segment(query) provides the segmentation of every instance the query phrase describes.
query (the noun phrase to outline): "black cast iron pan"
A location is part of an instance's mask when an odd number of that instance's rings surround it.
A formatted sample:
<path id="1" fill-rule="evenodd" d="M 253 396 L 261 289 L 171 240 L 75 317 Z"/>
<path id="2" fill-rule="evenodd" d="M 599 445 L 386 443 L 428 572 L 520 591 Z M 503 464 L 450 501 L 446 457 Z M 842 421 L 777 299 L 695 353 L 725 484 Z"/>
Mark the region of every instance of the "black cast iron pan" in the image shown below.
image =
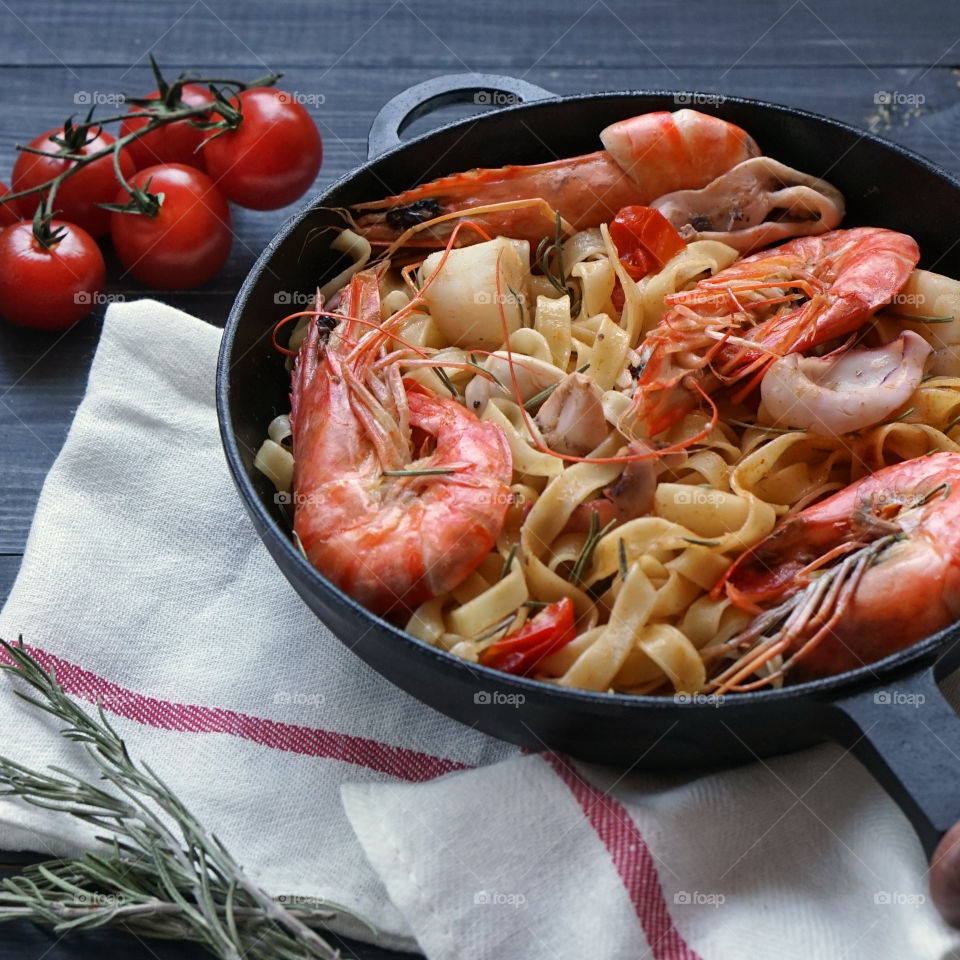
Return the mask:
<path id="1" fill-rule="evenodd" d="M 335 255 L 327 249 L 332 232 L 315 229 L 339 222 L 328 210 L 389 195 L 440 175 L 481 166 L 541 162 L 599 149 L 598 132 L 613 121 L 644 112 L 692 106 L 742 126 L 774 158 L 836 184 L 848 199 L 845 226 L 876 225 L 908 232 L 919 242 L 923 266 L 960 278 L 960 249 L 954 225 L 960 212 L 960 182 L 925 159 L 872 135 L 818 115 L 758 101 L 692 94 L 619 92 L 558 98 L 531 84 L 509 78 L 476 74 L 435 78 L 398 95 L 385 106 L 371 127 L 368 161 L 313 200 L 285 225 L 258 259 L 239 292 L 224 332 L 218 367 L 217 404 L 228 465 L 255 526 L 282 571 L 313 611 L 358 655 L 390 681 L 441 712 L 492 735 L 538 750 L 550 747 L 590 761 L 616 765 L 698 770 L 778 754 L 830 739 L 852 750 L 906 812 L 929 855 L 960 816 L 960 721 L 939 690 L 938 681 L 960 665 L 960 627 L 955 626 L 881 662 L 827 680 L 714 700 L 608 695 L 565 689 L 471 665 L 413 638 L 359 606 L 313 569 L 294 547 L 271 484 L 251 464 L 272 417 L 289 409 L 287 373 L 269 338 L 273 325 L 299 304 L 308 304 L 319 280 L 336 269 Z M 416 117 L 445 102 L 469 100 L 499 108 L 402 143 L 398 135 Z M 942 859 L 938 903 L 960 918 L 960 863 Z"/>

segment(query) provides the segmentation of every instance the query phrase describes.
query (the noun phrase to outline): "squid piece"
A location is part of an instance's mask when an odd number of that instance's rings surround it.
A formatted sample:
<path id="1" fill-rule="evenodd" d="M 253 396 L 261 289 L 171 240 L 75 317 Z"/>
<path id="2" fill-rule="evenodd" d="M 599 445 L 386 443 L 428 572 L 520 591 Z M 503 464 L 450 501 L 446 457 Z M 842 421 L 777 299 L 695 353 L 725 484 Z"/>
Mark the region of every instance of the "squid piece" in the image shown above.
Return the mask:
<path id="1" fill-rule="evenodd" d="M 789 354 L 771 365 L 760 384 L 763 404 L 777 425 L 794 427 L 825 435 L 836 436 L 881 422 L 906 402 L 922 380 L 925 364 L 932 351 L 931 345 L 913 331 L 904 331 L 899 337 L 882 347 L 867 349 L 851 349 L 820 358 Z"/>
<path id="2" fill-rule="evenodd" d="M 706 239 L 720 241 L 746 254 L 789 238 L 824 233 L 837 227 L 843 218 L 845 207 L 843 195 L 829 183 L 791 168 L 769 157 L 756 157 L 741 162 L 700 190 L 683 190 L 661 196 L 651 205 L 661 212 L 687 242 Z"/>
<path id="3" fill-rule="evenodd" d="M 542 406 L 536 418 L 545 442 L 552 449 L 564 455 L 584 456 L 599 445 L 606 437 L 609 431 L 602 406 L 602 393 L 594 381 L 580 373 L 572 373 L 567 375 Z"/>
<path id="4" fill-rule="evenodd" d="M 467 349 L 497 349 L 505 343 L 505 333 L 514 333 L 522 324 L 524 306 L 529 300 L 529 242 L 498 237 L 493 240 L 448 251 L 441 267 L 444 251 L 437 251 L 426 258 L 420 270 L 421 282 L 432 281 L 425 287 L 423 295 L 430 313 L 447 343 Z"/>
<path id="5" fill-rule="evenodd" d="M 526 402 L 546 389 L 559 383 L 564 374 L 557 367 L 542 360 L 514 352 L 511 359 L 506 352 L 497 352 L 490 355 L 481 366 L 500 381 L 498 383 L 483 376 L 475 376 L 467 386 L 465 392 L 465 405 L 478 416 L 482 415 L 488 401 L 492 398 L 516 400 L 518 390 L 521 402 Z"/>

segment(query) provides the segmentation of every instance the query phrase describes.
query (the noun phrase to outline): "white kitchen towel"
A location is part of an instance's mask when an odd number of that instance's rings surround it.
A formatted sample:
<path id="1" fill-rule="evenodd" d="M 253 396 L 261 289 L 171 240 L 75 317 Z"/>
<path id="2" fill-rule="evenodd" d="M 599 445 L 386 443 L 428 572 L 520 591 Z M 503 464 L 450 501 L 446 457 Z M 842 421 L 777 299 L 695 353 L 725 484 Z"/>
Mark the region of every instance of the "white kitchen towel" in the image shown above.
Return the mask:
<path id="1" fill-rule="evenodd" d="M 313 617 L 277 570 L 247 520 L 223 461 L 212 397 L 219 331 L 156 302 L 111 305 L 82 405 L 43 489 L 18 580 L 0 616 L 0 637 L 23 640 L 77 698 L 102 701 L 134 755 L 147 760 L 271 893 L 329 899 L 369 919 L 377 934 L 344 920 L 340 930 L 424 953 L 432 960 L 615 958 L 746 960 L 757 957 L 936 958 L 960 956 L 960 937 L 941 923 L 926 896 L 926 865 L 919 844 L 901 813 L 852 758 L 832 746 L 699 778 L 616 772 L 574 764 L 553 754 L 527 755 L 447 719 L 399 692 L 360 662 Z M 77 766 L 78 751 L 57 737 L 54 723 L 12 697 L 15 681 L 0 679 L 0 750 L 30 766 Z M 63 855 L 91 846 L 93 833 L 59 815 L 0 798 L 0 847 Z"/>

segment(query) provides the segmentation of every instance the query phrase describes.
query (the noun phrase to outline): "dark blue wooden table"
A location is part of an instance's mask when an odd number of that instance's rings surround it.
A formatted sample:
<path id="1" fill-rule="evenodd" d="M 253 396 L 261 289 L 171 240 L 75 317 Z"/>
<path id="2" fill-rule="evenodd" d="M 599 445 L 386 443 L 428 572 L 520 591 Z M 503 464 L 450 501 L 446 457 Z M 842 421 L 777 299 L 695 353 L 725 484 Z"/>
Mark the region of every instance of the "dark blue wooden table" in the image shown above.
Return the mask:
<path id="1" fill-rule="evenodd" d="M 118 90 L 132 95 L 153 89 L 146 56 L 151 50 L 170 75 L 190 69 L 251 79 L 268 71 L 285 71 L 282 86 L 306 102 L 324 137 L 325 158 L 318 189 L 364 160 L 369 123 L 383 102 L 401 89 L 435 75 L 465 71 L 498 72 L 521 77 L 559 94 L 607 89 L 680 89 L 757 97 L 829 114 L 902 143 L 960 175 L 960 6 L 947 0 L 920 0 L 894 6 L 860 0 L 741 0 L 731 3 L 606 0 L 559 0 L 530 6 L 509 0 L 463 3 L 447 0 L 336 3 L 301 0 L 155 0 L 150 4 L 105 0 L 97 4 L 68 0 L 0 0 L 0 180 L 9 183 L 14 147 Z M 60 336 L 32 334 L 0 324 L 0 600 L 7 595 L 16 575 L 40 486 L 62 443 L 83 390 L 102 319 L 96 314 Z M 0 926 L 0 960 L 63 960 L 97 955 L 105 959 L 207 956 L 194 948 L 103 933 L 61 939 L 26 925 Z M 229 263 L 205 289 L 161 298 L 218 325 L 223 323 L 237 288 L 256 256 L 289 211 L 262 213 L 236 211 L 236 237 Z M 109 257 L 112 293 L 130 299 L 151 293 L 125 277 Z M 452 106 L 411 126 L 411 135 L 466 111 Z M 346 957 L 386 957 L 391 955 L 347 943 Z M 15 734 L 2 731 L 0 749 L 15 756 Z M 14 868 L 24 857 L 0 853 L 0 863 Z"/>

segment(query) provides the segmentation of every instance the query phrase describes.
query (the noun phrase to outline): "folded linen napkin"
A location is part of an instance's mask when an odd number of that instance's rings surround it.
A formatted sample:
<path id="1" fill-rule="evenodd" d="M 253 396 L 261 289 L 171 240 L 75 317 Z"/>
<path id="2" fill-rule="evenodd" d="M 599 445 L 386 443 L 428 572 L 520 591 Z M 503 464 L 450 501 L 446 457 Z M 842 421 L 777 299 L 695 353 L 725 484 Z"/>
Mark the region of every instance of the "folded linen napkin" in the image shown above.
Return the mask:
<path id="1" fill-rule="evenodd" d="M 926 896 L 926 865 L 919 844 L 901 813 L 851 757 L 832 746 L 699 778 L 612 772 L 546 753 L 530 755 L 447 719 L 399 691 L 369 669 L 316 620 L 278 571 L 249 523 L 233 488 L 220 447 L 212 393 L 219 330 L 153 301 L 110 306 L 83 403 L 43 488 L 18 579 L 0 615 L 0 637 L 23 640 L 75 697 L 93 702 L 99 696 L 134 757 L 146 759 L 270 893 L 329 899 L 368 919 L 375 934 L 345 917 L 338 930 L 442 960 L 597 958 L 914 957 L 960 956 L 960 937 L 941 923 Z M 57 736 L 55 723 L 12 696 L 15 680 L 0 678 L 0 750 L 29 766 L 77 766 L 78 752 Z M 68 856 L 93 845 L 93 831 L 63 816 L 0 797 L 0 848 Z"/>

